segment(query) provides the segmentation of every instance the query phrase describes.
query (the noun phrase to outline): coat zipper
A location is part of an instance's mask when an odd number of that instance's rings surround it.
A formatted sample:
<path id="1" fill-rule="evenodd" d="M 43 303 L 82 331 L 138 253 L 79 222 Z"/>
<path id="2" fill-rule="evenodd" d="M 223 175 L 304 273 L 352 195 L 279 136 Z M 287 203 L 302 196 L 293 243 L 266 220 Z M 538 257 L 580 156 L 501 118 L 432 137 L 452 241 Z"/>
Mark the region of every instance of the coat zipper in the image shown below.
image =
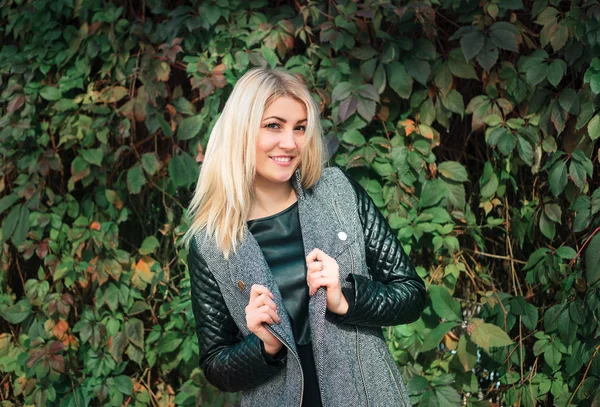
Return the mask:
<path id="1" fill-rule="evenodd" d="M 402 405 L 406 407 L 405 401 L 404 400 L 404 396 L 402 392 L 401 393 L 400 388 L 394 374 L 393 373 L 392 369 L 387 360 L 384 356 L 384 360 L 394 383 L 397 389 Z"/>
<path id="2" fill-rule="evenodd" d="M 304 387 L 304 376 L 301 363 L 299 358 L 296 354 L 282 337 L 278 333 L 274 331 L 272 327 L 267 324 L 264 324 L 265 328 L 272 334 L 288 349 L 288 353 L 293 354 L 297 362 L 300 369 L 301 377 L 301 390 L 300 394 L 299 407 L 303 407 L 302 406 Z"/>
<path id="3" fill-rule="evenodd" d="M 356 352 L 358 363 L 359 370 L 365 394 L 367 401 L 367 407 L 370 407 L 370 403 L 368 393 L 360 356 L 359 333 L 358 325 L 355 325 L 356 335 Z M 337 206 L 337 202 L 333 199 L 333 206 L 340 225 L 343 225 L 342 219 Z M 354 274 L 354 258 L 351 250 L 349 250 L 351 261 L 351 274 Z"/>

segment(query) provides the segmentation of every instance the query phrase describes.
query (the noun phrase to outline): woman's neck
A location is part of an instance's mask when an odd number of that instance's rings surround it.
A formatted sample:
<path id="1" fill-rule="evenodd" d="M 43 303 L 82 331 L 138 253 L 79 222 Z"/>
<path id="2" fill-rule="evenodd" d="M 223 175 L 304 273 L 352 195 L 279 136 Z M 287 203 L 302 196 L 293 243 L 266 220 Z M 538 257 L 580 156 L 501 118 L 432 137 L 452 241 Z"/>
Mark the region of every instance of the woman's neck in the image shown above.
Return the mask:
<path id="1" fill-rule="evenodd" d="M 282 183 L 282 184 L 274 186 L 272 184 L 268 186 L 254 185 L 254 197 L 248 220 L 256 219 L 269 216 L 282 211 L 292 205 L 297 199 L 295 192 L 290 183 Z"/>

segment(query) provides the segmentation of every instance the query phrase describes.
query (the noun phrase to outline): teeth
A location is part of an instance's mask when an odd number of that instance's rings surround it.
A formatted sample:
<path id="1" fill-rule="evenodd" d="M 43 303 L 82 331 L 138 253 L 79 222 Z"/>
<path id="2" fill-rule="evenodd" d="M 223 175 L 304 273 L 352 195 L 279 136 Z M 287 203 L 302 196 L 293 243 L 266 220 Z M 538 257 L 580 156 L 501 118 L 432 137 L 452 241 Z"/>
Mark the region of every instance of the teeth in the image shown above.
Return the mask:
<path id="1" fill-rule="evenodd" d="M 272 159 L 278 162 L 287 162 L 291 161 L 291 157 L 272 157 Z"/>

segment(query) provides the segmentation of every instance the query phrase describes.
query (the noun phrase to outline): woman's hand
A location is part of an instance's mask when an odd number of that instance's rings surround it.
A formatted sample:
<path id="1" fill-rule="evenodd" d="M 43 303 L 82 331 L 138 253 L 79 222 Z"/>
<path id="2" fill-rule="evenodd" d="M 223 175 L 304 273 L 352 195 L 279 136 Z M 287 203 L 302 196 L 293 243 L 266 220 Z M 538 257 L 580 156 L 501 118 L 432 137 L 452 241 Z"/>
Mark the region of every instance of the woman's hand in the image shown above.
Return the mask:
<path id="1" fill-rule="evenodd" d="M 341 290 L 341 284 L 339 274 L 339 267 L 336 261 L 322 251 L 315 248 L 309 254 L 306 258 L 307 266 L 307 281 L 309 288 L 309 296 L 314 295 L 319 287 L 326 287 L 327 309 L 332 312 L 339 315 L 345 315 L 349 307 L 348 303 Z"/>
<path id="2" fill-rule="evenodd" d="M 263 341 L 265 350 L 269 355 L 274 355 L 282 348 L 283 344 L 263 326 L 263 323 L 271 324 L 275 323 L 280 324 L 280 318 L 277 313 L 276 305 L 273 299 L 273 295 L 266 286 L 255 284 L 251 286 L 250 300 L 245 309 L 247 328 Z"/>

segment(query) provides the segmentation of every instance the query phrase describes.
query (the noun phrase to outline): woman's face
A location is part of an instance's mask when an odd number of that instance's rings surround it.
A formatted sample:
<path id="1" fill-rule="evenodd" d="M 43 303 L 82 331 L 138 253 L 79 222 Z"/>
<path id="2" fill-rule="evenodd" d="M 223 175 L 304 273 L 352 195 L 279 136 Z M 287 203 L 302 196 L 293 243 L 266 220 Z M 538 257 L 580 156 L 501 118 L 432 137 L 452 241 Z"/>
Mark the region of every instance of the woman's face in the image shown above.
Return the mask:
<path id="1" fill-rule="evenodd" d="M 265 111 L 261 121 L 256 150 L 256 173 L 255 182 L 277 184 L 289 181 L 300 162 L 300 154 L 305 142 L 305 133 L 307 122 L 307 114 L 304 104 L 290 97 L 279 97 Z"/>

